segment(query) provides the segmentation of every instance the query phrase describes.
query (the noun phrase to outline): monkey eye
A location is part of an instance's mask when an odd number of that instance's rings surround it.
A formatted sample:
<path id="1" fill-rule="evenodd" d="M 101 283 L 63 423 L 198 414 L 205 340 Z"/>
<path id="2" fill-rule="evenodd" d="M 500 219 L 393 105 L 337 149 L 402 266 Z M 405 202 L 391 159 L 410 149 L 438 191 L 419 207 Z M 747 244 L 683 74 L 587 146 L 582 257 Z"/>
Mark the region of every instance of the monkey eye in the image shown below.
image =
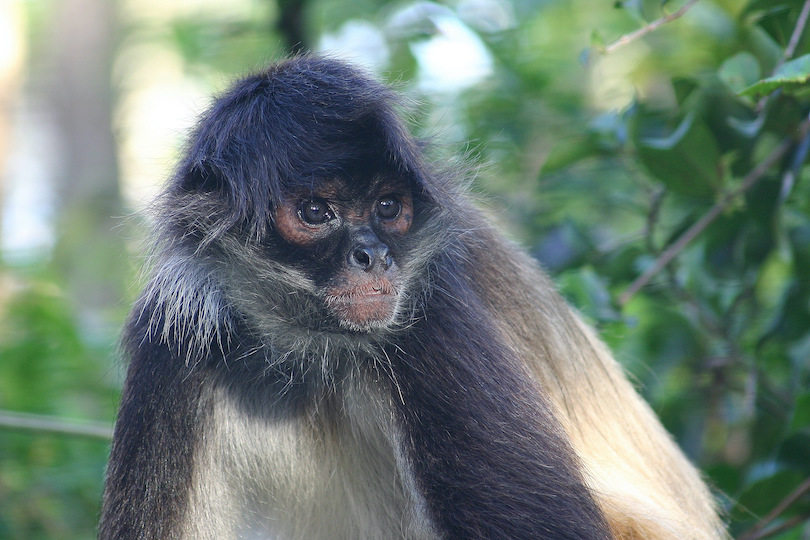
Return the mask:
<path id="1" fill-rule="evenodd" d="M 379 216 L 384 219 L 391 219 L 395 218 L 399 215 L 401 208 L 401 203 L 396 197 L 390 196 L 379 199 L 376 203 L 376 211 Z"/>
<path id="2" fill-rule="evenodd" d="M 331 220 L 335 217 L 327 202 L 321 199 L 310 199 L 302 202 L 299 212 L 300 218 L 306 223 L 312 225 L 321 225 Z"/>

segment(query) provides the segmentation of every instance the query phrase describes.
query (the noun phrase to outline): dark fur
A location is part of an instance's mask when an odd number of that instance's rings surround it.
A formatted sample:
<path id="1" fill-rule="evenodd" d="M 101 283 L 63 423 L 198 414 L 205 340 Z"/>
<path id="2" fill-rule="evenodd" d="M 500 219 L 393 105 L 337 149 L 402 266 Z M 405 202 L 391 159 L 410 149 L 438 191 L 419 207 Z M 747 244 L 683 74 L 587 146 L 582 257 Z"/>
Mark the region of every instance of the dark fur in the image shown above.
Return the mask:
<path id="1" fill-rule="evenodd" d="M 417 477 L 435 519 L 448 538 L 608 538 L 603 519 L 582 481 L 573 453 L 540 390 L 532 382 L 531 375 L 503 343 L 490 323 L 491 315 L 466 281 L 470 273 L 464 261 L 469 259 L 463 245 L 444 253 L 438 262 L 432 295 L 422 318 L 392 360 L 394 376 L 402 388 L 402 399 L 396 403 L 409 439 L 408 449 Z"/>
<path id="2" fill-rule="evenodd" d="M 153 277 L 124 331 L 124 350 L 130 364 L 109 466 L 100 529 L 100 538 L 176 538 L 192 534 L 194 478 L 207 478 L 200 453 L 225 395 L 246 418 L 257 419 L 269 433 L 290 422 L 304 424 L 327 449 L 340 440 L 365 441 L 383 433 L 390 445 L 376 449 L 382 463 L 397 463 L 396 485 L 413 504 L 411 511 L 380 507 L 394 516 L 409 516 L 416 524 L 388 532 L 387 538 L 407 537 L 412 530 L 442 538 L 610 538 L 605 519 L 584 482 L 576 457 L 541 387 L 492 321 L 491 301 L 478 294 L 490 286 L 479 281 L 474 261 L 486 257 L 492 233 L 476 233 L 482 218 L 464 199 L 451 180 L 427 167 L 416 144 L 396 117 L 391 91 L 342 63 L 330 59 L 297 58 L 243 80 L 215 102 L 194 133 L 186 157 L 160 200 Z M 407 280 L 397 324 L 382 330 L 356 333 L 339 328 L 313 289 L 327 269 L 279 239 L 271 215 L 286 193 L 337 176 L 357 183 L 360 192 L 381 175 L 405 179 L 414 194 L 414 226 L 403 239 L 386 239 Z M 362 428 L 365 415 L 390 419 L 394 434 Z M 276 529 L 292 536 L 307 529 L 306 515 Z M 345 474 L 359 496 L 375 478 Z M 379 400 L 347 405 L 364 388 Z M 333 261 L 337 255 L 325 252 L 317 259 Z M 366 530 L 347 523 L 342 530 Z M 323 500 L 324 509 L 339 503 Z"/>

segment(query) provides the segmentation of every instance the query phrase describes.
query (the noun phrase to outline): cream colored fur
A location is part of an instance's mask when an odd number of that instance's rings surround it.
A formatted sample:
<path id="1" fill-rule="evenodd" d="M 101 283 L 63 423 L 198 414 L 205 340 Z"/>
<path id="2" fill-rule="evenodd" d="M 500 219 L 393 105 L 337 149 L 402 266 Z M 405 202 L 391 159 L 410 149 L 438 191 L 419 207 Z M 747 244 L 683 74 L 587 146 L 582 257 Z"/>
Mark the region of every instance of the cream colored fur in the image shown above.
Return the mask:
<path id="1" fill-rule="evenodd" d="M 220 388 L 214 398 L 214 411 L 202 445 L 195 454 L 195 476 L 190 507 L 183 529 L 187 540 L 244 539 L 312 540 L 324 539 L 437 540 L 422 509 L 422 501 L 415 499 L 416 490 L 409 485 L 408 464 L 392 450 L 400 447 L 390 411 L 392 406 L 373 389 L 375 385 L 348 380 L 341 383 L 352 386 L 344 394 L 346 399 L 340 403 L 323 403 L 305 418 L 279 419 L 270 403 L 254 403 L 248 413 Z"/>
<path id="2" fill-rule="evenodd" d="M 713 497 L 695 469 L 672 440 L 650 408 L 638 395 L 609 351 L 555 291 L 551 282 L 522 251 L 504 242 L 498 233 L 492 232 L 486 249 L 488 256 L 476 262 L 481 274 L 478 281 L 488 286 L 480 291 L 489 301 L 502 332 L 514 349 L 528 364 L 549 396 L 582 464 L 587 481 L 602 508 L 617 539 L 674 540 L 699 540 L 727 538 L 723 525 L 718 516 Z M 507 266 L 498 261 L 511 261 Z"/>

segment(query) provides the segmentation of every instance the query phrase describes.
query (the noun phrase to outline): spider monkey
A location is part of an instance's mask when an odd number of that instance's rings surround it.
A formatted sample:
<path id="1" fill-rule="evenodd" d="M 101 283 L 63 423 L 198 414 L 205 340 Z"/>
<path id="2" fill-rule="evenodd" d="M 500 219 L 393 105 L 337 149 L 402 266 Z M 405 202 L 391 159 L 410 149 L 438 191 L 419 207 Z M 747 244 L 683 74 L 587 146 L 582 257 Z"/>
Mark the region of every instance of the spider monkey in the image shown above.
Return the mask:
<path id="1" fill-rule="evenodd" d="M 398 98 L 391 90 L 350 65 L 334 59 L 304 56 L 287 60 L 236 83 L 213 103 L 192 134 L 183 160 L 157 202 L 151 278 L 128 319 L 122 340 L 129 367 L 109 461 L 99 533 L 101 538 L 446 539 L 701 539 L 726 537 L 708 489 L 622 373 L 609 352 L 555 290 L 547 277 L 523 251 L 505 239 L 474 205 L 454 174 L 432 164 L 397 115 Z"/>

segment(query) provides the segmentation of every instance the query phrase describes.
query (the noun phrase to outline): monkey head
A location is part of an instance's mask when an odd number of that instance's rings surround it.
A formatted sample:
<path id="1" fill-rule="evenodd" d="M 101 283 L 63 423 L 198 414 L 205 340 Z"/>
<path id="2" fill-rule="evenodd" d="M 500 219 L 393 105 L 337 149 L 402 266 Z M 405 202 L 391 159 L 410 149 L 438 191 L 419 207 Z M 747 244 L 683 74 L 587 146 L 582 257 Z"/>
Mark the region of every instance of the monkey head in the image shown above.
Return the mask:
<path id="1" fill-rule="evenodd" d="M 421 146 L 410 134 L 395 111 L 396 98 L 385 86 L 342 63 L 315 58 L 299 58 L 246 78 L 215 100 L 190 137 L 187 153 L 159 202 L 158 234 L 165 270 L 156 272 L 164 281 L 152 287 L 167 321 L 183 318 L 192 322 L 173 326 L 194 327 L 197 342 L 215 342 L 224 329 L 243 322 L 282 350 L 308 350 L 315 356 L 341 342 L 351 349 L 410 324 L 418 314 L 424 290 L 423 276 L 451 230 L 452 175 L 445 178 L 425 163 Z M 204 291 L 211 312 L 201 315 L 187 310 L 196 291 Z M 190 259 L 181 277 L 172 271 L 181 256 Z"/>

